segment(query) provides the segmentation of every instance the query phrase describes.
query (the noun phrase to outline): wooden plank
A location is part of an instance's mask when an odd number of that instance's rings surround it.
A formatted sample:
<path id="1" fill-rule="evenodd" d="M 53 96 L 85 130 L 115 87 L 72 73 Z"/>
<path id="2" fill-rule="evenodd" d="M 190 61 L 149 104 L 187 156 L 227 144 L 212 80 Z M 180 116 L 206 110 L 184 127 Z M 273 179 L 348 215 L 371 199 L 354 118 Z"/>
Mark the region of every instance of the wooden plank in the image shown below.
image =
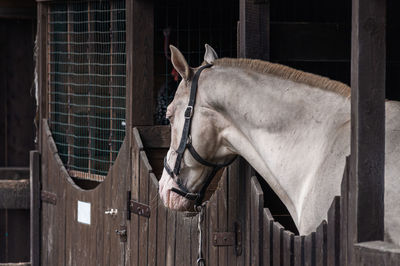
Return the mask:
<path id="1" fill-rule="evenodd" d="M 264 265 L 268 266 L 269 265 L 273 265 L 273 228 L 274 220 L 268 208 L 264 208 L 263 213 L 263 261 Z"/>
<path id="2" fill-rule="evenodd" d="M 340 209 L 340 265 L 347 265 L 348 249 L 348 212 L 349 208 L 348 204 L 349 198 L 349 183 L 350 159 L 348 156 L 346 159 L 346 164 L 341 185 Z"/>
<path id="3" fill-rule="evenodd" d="M 0 180 L 12 180 L 29 179 L 30 175 L 30 168 L 28 167 L 0 167 Z"/>
<path id="4" fill-rule="evenodd" d="M 227 176 L 228 172 L 226 169 L 223 173 L 217 189 L 214 193 L 217 194 L 218 203 L 218 232 L 229 232 L 228 223 L 233 223 L 236 221 L 229 221 L 227 215 L 228 209 L 227 211 L 228 205 L 228 189 Z M 226 246 L 221 246 L 217 248 L 219 253 L 218 256 L 218 265 L 227 265 L 228 255 L 228 250 L 233 248 Z"/>
<path id="5" fill-rule="evenodd" d="M 30 259 L 32 266 L 40 266 L 40 166 L 40 155 L 38 151 L 30 151 Z"/>
<path id="6" fill-rule="evenodd" d="M 327 264 L 327 222 L 324 220 L 317 228 L 315 236 L 315 246 L 316 244 L 315 253 L 315 259 L 316 265 L 326 266 Z"/>
<path id="7" fill-rule="evenodd" d="M 166 247 L 167 225 L 167 211 L 166 207 L 164 207 L 162 202 L 160 200 L 159 202 L 160 206 L 157 207 L 158 214 L 157 221 L 157 264 L 161 266 L 164 266 L 166 263 L 166 253 L 167 247 Z"/>
<path id="8" fill-rule="evenodd" d="M 251 187 L 250 191 L 251 197 L 251 218 L 252 216 L 251 225 L 251 237 L 252 245 L 251 252 L 251 265 L 263 265 L 263 258 L 262 254 L 263 248 L 263 218 L 264 196 L 263 191 L 256 177 L 252 175 L 251 180 Z"/>
<path id="9" fill-rule="evenodd" d="M 239 35 L 240 39 L 240 52 L 239 57 L 240 57 L 269 60 L 269 56 L 270 24 L 270 18 L 269 14 L 270 6 L 269 2 L 264 2 L 256 5 L 252 0 L 239 0 L 240 10 L 240 31 Z"/>
<path id="10" fill-rule="evenodd" d="M 354 253 L 355 251 L 355 261 L 356 265 L 364 265 L 368 266 L 383 265 L 400 265 L 400 250 L 399 246 L 391 243 L 380 241 L 370 241 L 372 242 L 367 242 L 355 244 Z"/>
<path id="11" fill-rule="evenodd" d="M 273 237 L 273 247 L 272 245 L 273 251 L 273 264 L 271 265 L 280 265 L 283 261 L 283 235 L 284 227 L 279 223 L 274 221 L 273 226 L 273 231 L 272 229 Z"/>
<path id="12" fill-rule="evenodd" d="M 305 264 L 304 244 L 304 242 L 305 236 L 295 236 L 294 239 L 294 265 L 297 266 L 304 266 Z"/>
<path id="13" fill-rule="evenodd" d="M 147 148 L 169 148 L 170 144 L 171 136 L 171 131 L 170 126 L 138 126 L 137 128 L 139 132 L 144 145 Z"/>
<path id="14" fill-rule="evenodd" d="M 190 252 L 191 256 L 190 265 L 196 265 L 198 257 L 199 240 L 198 223 L 198 215 L 191 217 L 190 220 L 191 224 L 190 225 L 190 241 L 191 239 Z M 204 251 L 203 254 L 204 256 Z"/>
<path id="15" fill-rule="evenodd" d="M 316 259 L 315 252 L 316 254 L 315 245 L 315 232 L 313 232 L 310 234 L 305 236 L 304 245 L 304 250 L 305 266 L 315 266 L 316 264 L 315 257 Z"/>
<path id="16" fill-rule="evenodd" d="M 175 264 L 178 265 L 190 265 L 191 258 L 190 239 L 190 218 L 186 217 L 184 213 L 182 212 L 178 212 L 177 214 L 176 233 L 176 253 Z"/>
<path id="17" fill-rule="evenodd" d="M 235 228 L 235 222 L 239 224 L 239 217 L 238 211 L 240 202 L 239 197 L 239 167 L 238 160 L 236 160 L 227 168 L 227 172 L 228 202 L 228 208 L 227 212 L 228 226 L 228 231 L 234 232 Z M 239 265 L 244 262 L 240 260 L 244 257 L 234 249 L 228 249 L 228 258 L 227 265 Z M 243 225 L 241 222 L 242 231 L 241 233 L 243 238 Z M 241 253 L 243 249 L 242 246 Z"/>
<path id="18" fill-rule="evenodd" d="M 143 146 L 138 130 L 135 128 L 133 128 L 131 136 L 131 142 L 130 142 L 132 146 L 131 151 L 131 171 L 132 175 L 131 182 L 131 199 L 139 201 L 139 189 L 140 191 L 139 180 L 141 179 L 140 174 L 140 158 L 139 153 L 143 150 Z M 128 251 L 128 260 L 127 258 L 128 265 L 138 265 L 139 255 L 139 216 L 131 214 L 129 226 L 130 228 L 129 232 Z"/>
<path id="19" fill-rule="evenodd" d="M 140 172 L 139 185 L 140 189 L 139 194 L 139 202 L 148 205 L 148 187 L 150 171 L 150 167 L 148 163 L 146 155 L 144 151 L 140 151 Z M 147 217 L 139 216 L 139 265 L 147 265 L 148 261 L 147 262 L 148 256 L 148 242 L 149 226 L 149 222 Z"/>
<path id="20" fill-rule="evenodd" d="M 23 179 L 21 180 L 0 180 L 0 209 L 30 209 L 30 183 L 29 179 Z"/>
<path id="21" fill-rule="evenodd" d="M 351 172 L 349 186 L 350 195 L 349 202 L 349 209 L 357 210 L 349 214 L 349 245 L 355 242 L 371 241 L 384 239 L 384 167 L 385 145 L 385 107 L 386 51 L 386 1 L 352 0 L 352 52 L 351 69 L 352 73 L 351 82 L 352 93 L 351 102 Z M 349 248 L 348 263 L 353 264 L 352 248 Z"/>
<path id="22" fill-rule="evenodd" d="M 154 51 L 153 47 L 154 31 L 154 14 L 153 1 L 146 1 L 134 0 L 130 4 L 128 0 L 126 9 L 127 13 L 127 29 L 132 29 L 127 31 L 126 41 L 127 57 L 127 102 L 126 106 L 128 107 L 127 114 L 127 128 L 129 129 L 138 125 L 153 125 L 153 80 L 154 64 L 153 55 Z"/>
<path id="23" fill-rule="evenodd" d="M 158 189 L 158 182 L 154 174 L 150 172 L 149 189 L 149 204 L 151 211 L 151 215 L 149 219 L 149 225 L 148 260 L 148 265 L 158 265 L 157 258 L 157 250 L 158 242 L 157 244 L 158 237 L 157 233 L 158 233 L 157 223 L 158 219 L 158 204 L 162 204 L 159 202 Z"/>
<path id="24" fill-rule="evenodd" d="M 333 201 L 329 209 L 328 214 L 327 242 L 327 264 L 330 266 L 338 266 L 340 262 L 340 205 L 340 197 L 336 196 Z"/>
<path id="25" fill-rule="evenodd" d="M 292 232 L 284 230 L 283 233 L 283 238 L 282 249 L 283 247 L 282 254 L 282 265 L 285 266 L 290 266 L 294 265 L 294 235 Z"/>
<path id="26" fill-rule="evenodd" d="M 177 217 L 176 211 L 172 211 L 168 209 L 167 210 L 167 225 L 166 252 L 166 256 L 165 265 L 169 266 L 173 266 L 177 264 L 175 262 L 176 252 L 176 248 L 175 250 L 176 244 L 176 215 Z"/>
<path id="27" fill-rule="evenodd" d="M 48 235 L 48 223 L 47 214 L 49 206 L 45 205 L 41 205 L 40 220 L 41 220 L 40 225 L 41 234 L 40 245 L 40 265 L 47 265 L 47 244 L 46 246 Z M 39 137 L 41 146 L 41 158 L 42 156 L 41 165 L 41 174 L 40 179 L 41 185 L 41 189 L 45 190 L 48 186 L 48 175 L 49 153 L 49 148 L 48 146 L 46 133 L 44 130 Z M 42 120 L 40 124 L 40 128 L 48 129 L 46 121 Z"/>
<path id="28" fill-rule="evenodd" d="M 218 247 L 214 246 L 212 240 L 212 236 L 213 232 L 217 232 L 219 231 L 218 224 L 218 198 L 216 194 L 214 194 L 210 199 L 207 205 L 206 212 L 207 212 L 207 216 L 206 216 L 208 220 L 208 224 L 205 231 L 207 232 L 209 241 L 207 244 L 209 245 L 208 250 L 208 264 L 213 265 L 218 265 L 218 259 L 219 254 L 218 251 Z"/>

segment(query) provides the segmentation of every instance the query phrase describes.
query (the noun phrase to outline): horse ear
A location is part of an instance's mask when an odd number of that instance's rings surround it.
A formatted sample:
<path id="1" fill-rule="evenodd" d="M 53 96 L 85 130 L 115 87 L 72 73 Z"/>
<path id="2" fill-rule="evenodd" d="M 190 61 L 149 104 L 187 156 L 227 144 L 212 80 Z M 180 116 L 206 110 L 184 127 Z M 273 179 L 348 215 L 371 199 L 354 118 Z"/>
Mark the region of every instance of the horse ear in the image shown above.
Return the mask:
<path id="1" fill-rule="evenodd" d="M 210 64 L 211 64 L 215 61 L 214 60 L 218 59 L 218 56 L 214 49 L 209 45 L 207 44 L 205 44 L 205 47 L 206 51 L 204 57 L 204 61 Z"/>
<path id="2" fill-rule="evenodd" d="M 174 67 L 180 75 L 184 80 L 189 80 L 191 76 L 192 71 L 183 55 L 182 54 L 175 46 L 171 45 L 170 44 L 171 56 L 171 61 Z"/>

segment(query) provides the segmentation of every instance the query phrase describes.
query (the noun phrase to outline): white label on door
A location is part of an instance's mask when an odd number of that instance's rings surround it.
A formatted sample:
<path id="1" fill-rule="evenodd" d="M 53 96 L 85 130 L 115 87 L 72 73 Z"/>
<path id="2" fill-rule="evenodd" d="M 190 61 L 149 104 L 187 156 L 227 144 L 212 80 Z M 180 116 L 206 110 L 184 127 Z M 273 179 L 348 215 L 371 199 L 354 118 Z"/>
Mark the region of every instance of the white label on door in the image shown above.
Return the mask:
<path id="1" fill-rule="evenodd" d="M 78 201 L 77 210 L 77 221 L 81 223 L 90 225 L 91 221 L 91 204 L 87 202 Z"/>

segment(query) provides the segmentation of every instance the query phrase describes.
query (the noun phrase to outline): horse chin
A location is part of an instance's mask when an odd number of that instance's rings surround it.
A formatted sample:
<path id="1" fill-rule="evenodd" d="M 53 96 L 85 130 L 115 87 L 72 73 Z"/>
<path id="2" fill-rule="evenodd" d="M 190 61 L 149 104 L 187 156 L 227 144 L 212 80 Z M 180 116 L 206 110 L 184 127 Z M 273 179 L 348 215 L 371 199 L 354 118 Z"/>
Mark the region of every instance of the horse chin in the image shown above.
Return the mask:
<path id="1" fill-rule="evenodd" d="M 174 187 L 179 188 L 175 181 L 170 178 L 168 177 L 170 176 L 163 175 L 159 182 L 159 191 L 160 197 L 165 207 L 169 208 L 173 210 L 182 211 L 189 211 L 193 210 L 193 202 L 170 190 Z"/>
<path id="2" fill-rule="evenodd" d="M 165 206 L 173 210 L 182 211 L 188 211 L 193 209 L 193 205 L 192 202 L 185 198 L 169 190 L 168 192 L 169 194 L 168 201 L 163 203 Z"/>

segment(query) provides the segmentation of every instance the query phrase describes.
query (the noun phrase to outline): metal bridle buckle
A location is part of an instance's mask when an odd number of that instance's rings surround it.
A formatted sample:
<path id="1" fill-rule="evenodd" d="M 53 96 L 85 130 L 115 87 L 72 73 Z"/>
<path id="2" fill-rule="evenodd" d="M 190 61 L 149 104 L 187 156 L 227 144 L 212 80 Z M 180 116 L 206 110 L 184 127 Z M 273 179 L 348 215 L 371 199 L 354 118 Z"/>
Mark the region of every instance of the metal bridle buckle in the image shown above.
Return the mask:
<path id="1" fill-rule="evenodd" d="M 187 106 L 187 107 L 184 114 L 185 119 L 190 119 L 192 117 L 193 113 L 193 106 Z"/>

